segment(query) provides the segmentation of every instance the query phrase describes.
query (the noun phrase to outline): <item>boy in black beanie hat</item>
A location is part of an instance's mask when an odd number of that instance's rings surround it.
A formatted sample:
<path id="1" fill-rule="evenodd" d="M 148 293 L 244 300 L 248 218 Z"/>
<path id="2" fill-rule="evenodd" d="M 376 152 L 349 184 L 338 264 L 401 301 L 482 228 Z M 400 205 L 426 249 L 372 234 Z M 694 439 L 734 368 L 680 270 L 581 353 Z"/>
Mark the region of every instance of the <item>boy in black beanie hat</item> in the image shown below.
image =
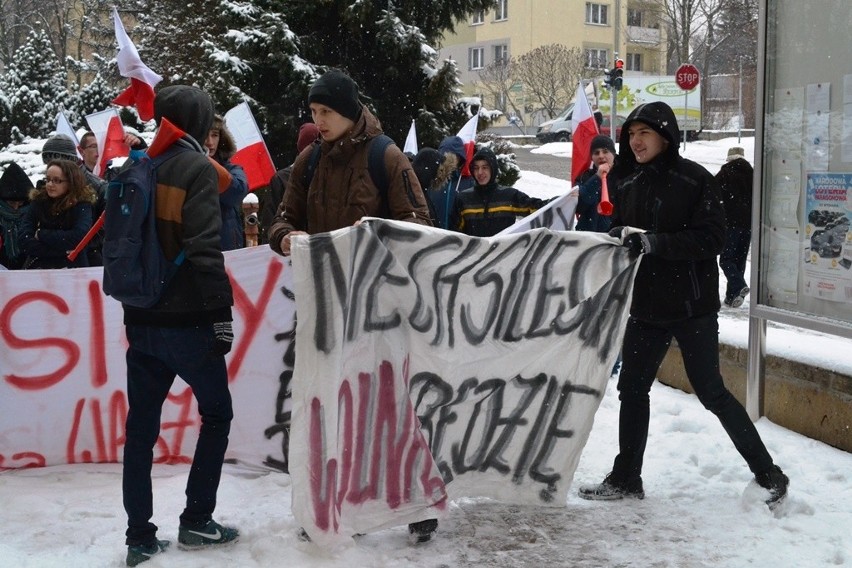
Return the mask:
<path id="1" fill-rule="evenodd" d="M 334 110 L 344 117 L 354 122 L 360 117 L 361 111 L 358 88 L 354 81 L 347 75 L 337 70 L 331 70 L 322 75 L 313 85 L 309 91 L 308 102 L 322 104 Z"/>
<path id="2" fill-rule="evenodd" d="M 387 185 L 379 189 L 368 172 L 371 145 L 383 136 L 380 121 L 358 100 L 358 87 L 352 79 L 340 71 L 331 70 L 319 77 L 309 91 L 308 100 L 313 120 L 323 141 L 318 148 L 305 149 L 295 160 L 286 190 L 268 232 L 270 249 L 284 257 L 291 253 L 291 237 L 298 235 L 322 233 L 354 225 L 364 217 L 380 217 L 432 226 L 425 196 L 410 161 L 394 143 L 384 146 L 383 162 Z M 409 524 L 410 539 L 416 543 L 429 541 L 437 528 L 437 519 L 427 519 Z M 312 176 L 306 174 L 313 167 Z M 305 539 L 310 536 L 303 530 Z"/>
<path id="3" fill-rule="evenodd" d="M 592 168 L 585 171 L 577 177 L 574 181 L 578 194 L 578 201 L 576 212 L 578 219 L 574 230 L 581 231 L 606 232 L 611 228 L 611 217 L 600 214 L 598 208 L 602 198 L 602 180 L 606 175 L 608 191 L 612 202 L 618 183 L 617 175 L 614 171 L 615 162 L 617 157 L 614 142 L 606 135 L 597 135 L 592 140 L 590 145 L 592 164 Z"/>

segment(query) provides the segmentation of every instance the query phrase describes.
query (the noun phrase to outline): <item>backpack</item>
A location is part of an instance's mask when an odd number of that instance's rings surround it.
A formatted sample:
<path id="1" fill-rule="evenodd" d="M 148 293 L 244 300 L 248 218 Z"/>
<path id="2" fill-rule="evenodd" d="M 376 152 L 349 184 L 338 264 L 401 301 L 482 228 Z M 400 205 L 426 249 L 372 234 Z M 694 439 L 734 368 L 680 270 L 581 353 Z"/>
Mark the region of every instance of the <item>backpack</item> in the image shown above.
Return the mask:
<path id="1" fill-rule="evenodd" d="M 383 211 L 382 217 L 388 217 L 389 209 L 387 202 L 387 197 L 389 186 L 384 160 L 385 152 L 388 146 L 394 143 L 392 139 L 386 135 L 382 134 L 369 140 L 368 169 L 373 185 L 379 190 Z M 303 187 L 307 190 L 312 180 L 321 155 L 321 144 L 318 140 L 313 146 L 306 169 L 303 175 Z"/>
<path id="2" fill-rule="evenodd" d="M 184 260 L 185 254 L 183 249 L 174 261 L 167 260 L 161 247 L 156 228 L 156 209 L 155 204 L 157 179 L 156 170 L 164 162 L 178 153 L 174 151 L 168 151 L 154 158 L 144 155 L 129 167 L 119 172 L 107 185 L 104 214 L 103 265 L 104 270 L 102 286 L 104 293 L 129 306 L 137 308 L 149 308 L 158 302 L 163 291 Z"/>

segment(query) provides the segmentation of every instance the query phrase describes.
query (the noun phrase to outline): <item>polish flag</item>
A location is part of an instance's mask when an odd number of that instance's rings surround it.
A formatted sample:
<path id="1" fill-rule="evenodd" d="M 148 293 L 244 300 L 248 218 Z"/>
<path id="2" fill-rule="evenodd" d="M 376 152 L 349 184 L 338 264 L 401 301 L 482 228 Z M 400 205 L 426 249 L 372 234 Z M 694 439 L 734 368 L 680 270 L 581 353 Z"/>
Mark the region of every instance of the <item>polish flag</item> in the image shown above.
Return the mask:
<path id="1" fill-rule="evenodd" d="M 234 139 L 237 151 L 230 161 L 243 167 L 247 175 L 249 190 L 252 191 L 267 184 L 276 171 L 272 160 L 265 143 L 248 104 L 243 102 L 228 111 L 224 116 L 227 127 Z"/>
<path id="2" fill-rule="evenodd" d="M 124 106 L 135 106 L 140 117 L 144 122 L 154 119 L 154 87 L 162 80 L 161 76 L 155 73 L 142 62 L 135 46 L 127 34 L 119 16 L 117 9 L 113 6 L 113 15 L 116 37 L 119 49 L 117 56 L 117 64 L 121 76 L 130 78 L 132 84 L 111 102 L 114 104 Z"/>
<path id="3" fill-rule="evenodd" d="M 403 153 L 410 153 L 414 155 L 418 154 L 418 146 L 416 130 L 415 126 L 415 122 L 416 121 L 412 120 L 411 126 L 407 135 L 404 146 Z"/>
<path id="4" fill-rule="evenodd" d="M 462 170 L 462 177 L 468 177 L 471 175 L 469 167 L 474 155 L 475 141 L 479 116 L 478 118 L 478 113 L 467 122 L 457 134 L 461 139 L 465 148 L 466 160 Z"/>
<path id="5" fill-rule="evenodd" d="M 88 115 L 85 118 L 89 128 L 95 136 L 99 151 L 99 160 L 93 173 L 98 176 L 103 176 L 109 161 L 115 158 L 129 156 L 130 148 L 124 142 L 125 133 L 117 109 L 109 109 Z"/>
<path id="6" fill-rule="evenodd" d="M 580 81 L 575 97 L 575 103 L 572 115 L 572 163 L 570 184 L 574 185 L 574 180 L 591 166 L 591 155 L 590 146 L 593 139 L 599 132 L 597 124 L 587 98 L 582 82 Z"/>
<path id="7" fill-rule="evenodd" d="M 82 156 L 79 150 L 79 141 L 77 135 L 63 111 L 58 111 L 56 118 L 56 125 L 55 132 L 58 134 L 62 134 L 67 136 L 74 142 L 78 158 L 82 160 Z"/>

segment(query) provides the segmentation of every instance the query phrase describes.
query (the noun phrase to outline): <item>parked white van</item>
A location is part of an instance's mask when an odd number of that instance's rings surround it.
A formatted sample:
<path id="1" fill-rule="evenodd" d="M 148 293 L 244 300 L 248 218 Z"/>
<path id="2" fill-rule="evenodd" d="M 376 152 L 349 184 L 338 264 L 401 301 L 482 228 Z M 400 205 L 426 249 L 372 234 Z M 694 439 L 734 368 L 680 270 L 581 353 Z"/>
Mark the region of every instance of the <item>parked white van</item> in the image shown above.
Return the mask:
<path id="1" fill-rule="evenodd" d="M 537 140 L 542 143 L 555 142 L 553 141 L 567 142 L 571 140 L 572 126 L 571 120 L 574 103 L 571 103 L 555 118 L 541 124 L 538 128 L 536 135 Z"/>

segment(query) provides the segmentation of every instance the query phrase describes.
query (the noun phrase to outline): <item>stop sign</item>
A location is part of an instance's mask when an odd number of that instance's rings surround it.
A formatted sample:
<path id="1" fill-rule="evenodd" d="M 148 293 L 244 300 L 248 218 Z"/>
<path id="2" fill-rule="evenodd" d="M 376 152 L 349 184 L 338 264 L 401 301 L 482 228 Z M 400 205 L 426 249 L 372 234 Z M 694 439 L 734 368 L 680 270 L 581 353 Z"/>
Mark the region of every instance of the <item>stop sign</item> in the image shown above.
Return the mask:
<path id="1" fill-rule="evenodd" d="M 675 77 L 676 82 L 679 87 L 684 90 L 693 90 L 699 83 L 699 71 L 693 64 L 681 64 L 676 72 Z"/>

